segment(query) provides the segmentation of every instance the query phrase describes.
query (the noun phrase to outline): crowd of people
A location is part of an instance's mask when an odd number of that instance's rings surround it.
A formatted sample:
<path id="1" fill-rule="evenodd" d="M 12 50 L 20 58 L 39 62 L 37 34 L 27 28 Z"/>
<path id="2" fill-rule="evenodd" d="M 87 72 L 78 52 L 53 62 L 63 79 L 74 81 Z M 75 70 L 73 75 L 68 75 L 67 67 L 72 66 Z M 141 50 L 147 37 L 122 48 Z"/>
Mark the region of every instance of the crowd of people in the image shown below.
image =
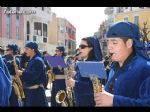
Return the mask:
<path id="1" fill-rule="evenodd" d="M 106 35 L 107 39 L 108 54 L 104 57 L 103 57 L 99 40 L 96 36 L 91 36 L 82 38 L 79 47 L 76 52 L 73 56 L 66 56 L 65 49 L 63 46 L 57 46 L 55 52 L 54 57 L 61 57 L 68 66 L 69 69 L 60 66 L 52 67 L 46 59 L 47 53 L 46 51 L 42 52 L 39 51 L 38 44 L 34 42 L 30 42 L 25 45 L 25 50 L 23 54 L 19 54 L 19 47 L 15 44 L 8 44 L 5 51 L 1 46 L 0 49 L 0 91 L 1 91 L 0 98 L 0 106 L 11 106 L 24 107 L 37 106 L 48 107 L 48 100 L 46 97 L 45 91 L 47 88 L 48 83 L 52 83 L 51 96 L 51 107 L 73 106 L 74 107 L 100 107 L 107 106 L 112 107 L 119 106 L 150 106 L 150 61 L 149 57 L 150 48 L 150 44 L 144 45 L 140 40 L 140 34 L 138 26 L 130 22 L 117 22 L 112 24 L 108 30 Z M 92 63 L 97 62 L 102 62 L 105 68 L 107 78 L 103 79 L 97 78 L 99 82 L 95 87 L 101 88 L 102 86 L 102 91 L 95 92 L 94 89 L 95 89 L 93 81 L 87 77 L 82 77 L 81 73 L 77 65 L 78 62 L 82 62 L 85 63 L 90 61 L 92 65 Z M 67 88 L 71 91 L 71 97 L 69 97 L 69 92 Z M 68 58 L 70 62 L 65 62 L 66 58 Z M 71 69 L 71 64 L 75 66 L 72 67 L 75 69 Z M 71 99 L 72 103 L 69 103 Z"/>

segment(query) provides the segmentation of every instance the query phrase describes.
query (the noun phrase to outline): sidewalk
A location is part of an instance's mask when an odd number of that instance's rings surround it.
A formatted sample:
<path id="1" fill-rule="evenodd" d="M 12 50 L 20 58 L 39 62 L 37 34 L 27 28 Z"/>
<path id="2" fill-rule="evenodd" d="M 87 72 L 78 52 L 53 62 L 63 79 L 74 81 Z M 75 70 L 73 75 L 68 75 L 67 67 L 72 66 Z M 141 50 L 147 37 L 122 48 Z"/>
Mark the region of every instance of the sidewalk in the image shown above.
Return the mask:
<path id="1" fill-rule="evenodd" d="M 48 100 L 49 106 L 50 106 L 51 93 L 51 90 L 52 84 L 50 85 L 49 83 L 47 87 L 49 89 L 45 90 L 45 93 Z"/>

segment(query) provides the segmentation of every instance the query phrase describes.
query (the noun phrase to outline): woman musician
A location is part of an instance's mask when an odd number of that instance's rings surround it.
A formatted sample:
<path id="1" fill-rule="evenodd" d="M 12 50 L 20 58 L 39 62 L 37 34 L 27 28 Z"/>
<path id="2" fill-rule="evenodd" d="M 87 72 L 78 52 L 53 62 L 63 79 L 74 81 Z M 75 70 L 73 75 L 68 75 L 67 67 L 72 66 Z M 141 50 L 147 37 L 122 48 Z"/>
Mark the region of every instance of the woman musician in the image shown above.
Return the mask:
<path id="1" fill-rule="evenodd" d="M 75 68 L 76 73 L 74 79 L 70 78 L 69 80 L 66 80 L 66 82 L 69 87 L 73 87 L 74 96 L 75 100 L 75 106 L 90 106 L 94 107 L 95 106 L 93 90 L 93 85 L 91 80 L 89 79 L 91 78 L 85 78 L 81 76 L 76 67 Z M 81 61 L 95 61 L 93 62 L 101 61 L 102 59 L 102 55 L 99 41 L 98 40 L 96 37 L 92 36 L 93 37 L 87 37 L 82 39 L 79 46 L 79 50 L 80 54 L 79 53 L 78 57 L 83 60 L 79 60 Z"/>

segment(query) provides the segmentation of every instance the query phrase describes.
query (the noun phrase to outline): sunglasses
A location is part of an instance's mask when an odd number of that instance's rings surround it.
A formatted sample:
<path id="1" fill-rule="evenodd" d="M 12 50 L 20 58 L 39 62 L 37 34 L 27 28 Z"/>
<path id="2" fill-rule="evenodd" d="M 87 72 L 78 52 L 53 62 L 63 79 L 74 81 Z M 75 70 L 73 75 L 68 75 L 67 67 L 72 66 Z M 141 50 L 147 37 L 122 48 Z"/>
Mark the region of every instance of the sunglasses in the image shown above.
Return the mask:
<path id="1" fill-rule="evenodd" d="M 86 45 L 79 45 L 79 48 L 84 49 L 87 47 L 90 47 Z"/>
<path id="2" fill-rule="evenodd" d="M 60 52 L 60 50 L 55 50 L 55 52 Z"/>

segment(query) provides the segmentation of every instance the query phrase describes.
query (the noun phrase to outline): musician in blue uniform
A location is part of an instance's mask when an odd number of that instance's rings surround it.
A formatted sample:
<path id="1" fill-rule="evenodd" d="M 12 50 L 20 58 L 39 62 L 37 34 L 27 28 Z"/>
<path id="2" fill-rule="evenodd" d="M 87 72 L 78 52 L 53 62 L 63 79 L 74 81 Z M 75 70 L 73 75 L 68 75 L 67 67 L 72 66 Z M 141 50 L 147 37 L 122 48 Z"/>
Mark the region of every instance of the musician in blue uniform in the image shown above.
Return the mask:
<path id="1" fill-rule="evenodd" d="M 11 93 L 12 88 L 11 77 L 7 67 L 4 62 L 0 54 L 0 106 L 10 106 L 9 100 Z"/>
<path id="2" fill-rule="evenodd" d="M 2 55 L 3 56 L 5 51 L 4 48 L 3 49 L 1 45 L 0 47 L 0 55 Z"/>
<path id="3" fill-rule="evenodd" d="M 45 90 L 43 85 L 45 80 L 46 72 L 44 62 L 38 49 L 38 44 L 34 42 L 30 42 L 28 43 L 27 43 L 25 47 L 26 47 L 25 50 L 27 56 L 31 58 L 30 59 L 25 70 L 22 73 L 19 69 L 18 72 L 18 74 L 22 76 L 22 80 L 25 92 L 25 101 L 24 106 L 48 106 L 48 102 L 46 97 Z"/>
<path id="4" fill-rule="evenodd" d="M 150 43 L 147 43 L 146 48 L 147 53 L 150 58 Z"/>
<path id="5" fill-rule="evenodd" d="M 107 33 L 108 43 L 108 50 L 111 56 L 111 58 L 113 62 L 110 72 L 107 84 L 106 84 L 105 88 L 106 89 L 101 92 L 97 93 L 95 93 L 94 97 L 95 95 L 96 106 L 146 106 L 150 106 L 150 62 L 145 49 L 144 45 L 140 41 L 140 34 L 138 26 L 130 22 L 117 22 L 112 25 L 109 29 Z"/>
<path id="6" fill-rule="evenodd" d="M 6 51 L 6 55 L 4 57 L 3 55 L 4 61 L 7 67 L 12 78 L 12 83 L 13 81 L 12 86 L 12 90 L 10 98 L 10 106 L 21 106 L 21 102 L 18 97 L 17 95 L 19 94 L 17 90 L 18 90 L 18 87 L 16 84 L 15 82 L 14 84 L 14 78 L 16 77 L 16 73 L 15 69 L 14 62 L 15 60 L 17 65 L 19 68 L 20 66 L 20 62 L 19 58 L 16 57 L 15 56 L 17 55 L 18 50 L 18 46 L 15 44 L 8 44 Z M 14 61 L 14 56 L 15 58 L 15 59 Z M 15 89 L 16 87 L 17 89 Z"/>
<path id="7" fill-rule="evenodd" d="M 61 90 L 67 91 L 66 90 L 65 77 L 64 72 L 64 68 L 60 67 L 53 67 L 52 70 L 52 72 L 54 76 L 55 77 L 53 82 L 52 83 L 51 99 L 51 106 L 54 107 L 61 107 L 61 104 L 57 103 L 55 98 L 57 93 Z M 55 56 L 63 56 L 61 57 L 65 58 L 65 48 L 63 46 L 60 46 L 56 47 L 55 53 L 56 52 Z"/>
<path id="8" fill-rule="evenodd" d="M 74 79 L 72 79 L 72 78 L 66 81 L 66 82 L 69 87 L 73 87 L 74 92 L 73 90 L 75 101 L 75 106 L 83 106 L 81 107 L 86 106 L 93 107 L 95 106 L 93 90 L 93 85 L 91 80 L 89 79 L 91 78 L 86 78 L 81 76 L 80 72 L 78 71 L 77 67 L 75 67 L 76 73 Z M 95 37 L 97 36 L 90 36 L 92 37 L 87 37 L 82 39 L 80 43 L 79 48 L 80 55 L 79 55 L 83 62 L 84 61 L 90 61 L 97 62 L 102 60 L 102 56 L 99 40 Z"/>

